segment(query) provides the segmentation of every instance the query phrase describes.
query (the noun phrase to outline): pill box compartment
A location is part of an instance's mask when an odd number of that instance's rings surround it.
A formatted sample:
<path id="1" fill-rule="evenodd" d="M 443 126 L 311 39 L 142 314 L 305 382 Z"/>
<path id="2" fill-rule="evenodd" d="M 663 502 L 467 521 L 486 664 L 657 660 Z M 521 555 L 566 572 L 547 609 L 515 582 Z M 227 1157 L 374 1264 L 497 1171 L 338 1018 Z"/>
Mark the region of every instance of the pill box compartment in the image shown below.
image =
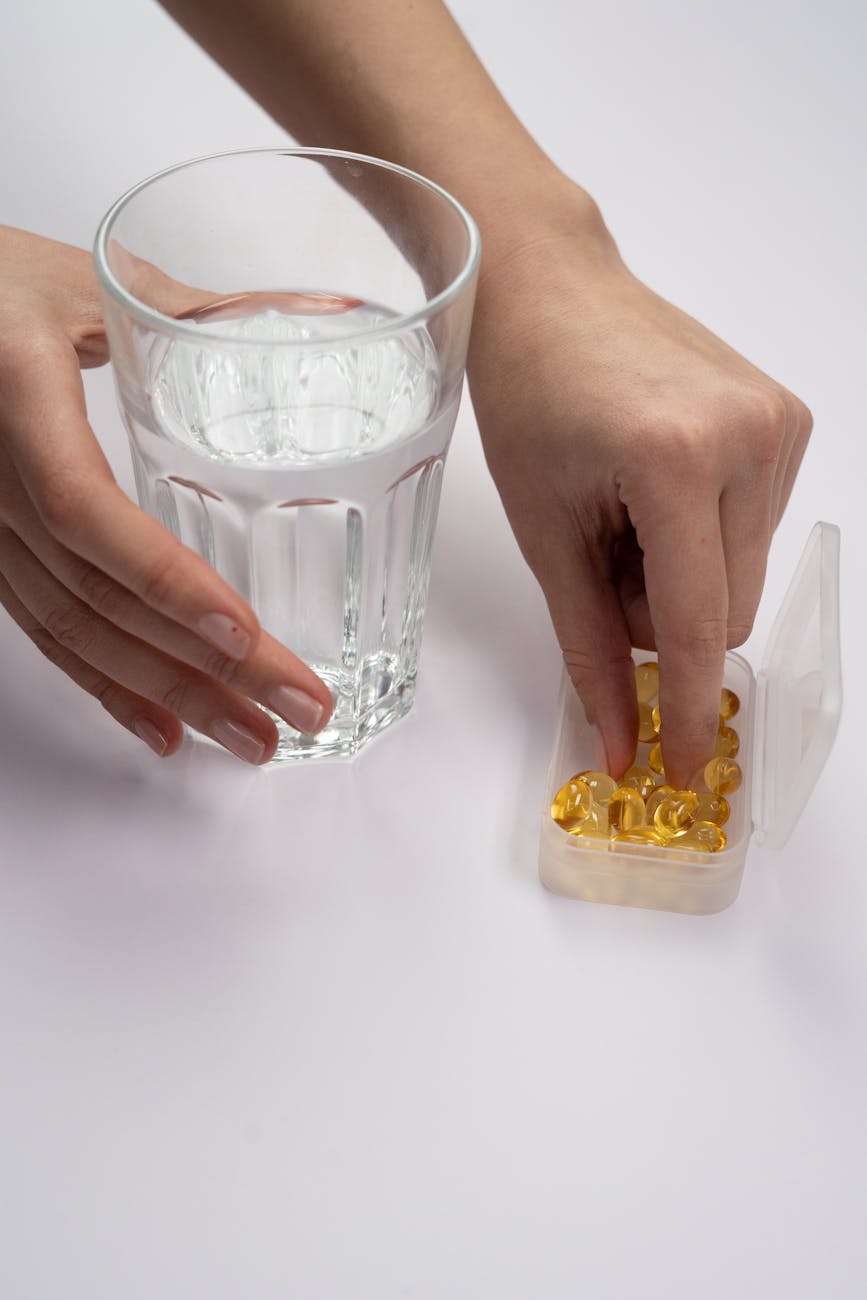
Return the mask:
<path id="1" fill-rule="evenodd" d="M 581 703 L 566 672 L 561 680 L 557 732 L 546 781 L 541 820 L 539 869 L 542 882 L 555 893 L 578 899 L 699 914 L 717 912 L 731 904 L 738 894 L 751 839 L 780 848 L 788 838 L 830 752 L 840 717 L 841 693 L 839 626 L 839 529 L 822 522 L 814 527 L 770 636 L 765 658 L 757 678 L 741 654 L 727 653 L 723 683 L 738 695 L 742 706 L 732 722 L 741 738 L 737 761 L 742 771 L 741 788 L 730 796 L 731 814 L 725 827 L 727 847 L 716 853 L 580 839 L 553 821 L 550 807 L 556 793 L 573 774 L 600 766 L 598 734 L 587 724 Z M 636 663 L 654 658 L 645 652 L 636 652 Z"/>

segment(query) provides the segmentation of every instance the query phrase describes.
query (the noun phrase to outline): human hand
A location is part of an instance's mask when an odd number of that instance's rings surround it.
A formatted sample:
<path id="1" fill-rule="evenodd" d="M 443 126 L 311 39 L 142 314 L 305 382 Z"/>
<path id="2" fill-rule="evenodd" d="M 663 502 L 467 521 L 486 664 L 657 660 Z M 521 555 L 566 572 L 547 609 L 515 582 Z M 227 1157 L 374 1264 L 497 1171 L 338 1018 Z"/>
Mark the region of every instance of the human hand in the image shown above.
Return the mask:
<path id="1" fill-rule="evenodd" d="M 663 759 L 669 783 L 685 787 L 713 752 L 725 651 L 747 639 L 759 603 L 771 537 L 787 502 L 812 426 L 804 404 L 691 318 L 654 294 L 628 271 L 587 197 L 577 190 L 559 201 L 554 218 L 525 226 L 522 238 L 498 238 L 493 256 L 482 267 L 468 367 L 469 382 L 486 456 L 520 548 L 542 587 L 568 669 L 590 720 L 600 728 L 611 773 L 619 777 L 635 756 L 637 720 L 631 646 L 659 651 Z"/>
<path id="2" fill-rule="evenodd" d="M 7 227 L 0 227 L 0 602 L 47 658 L 98 700 L 115 719 L 163 756 L 176 752 L 182 740 L 182 722 L 213 738 L 239 757 L 257 765 L 273 757 L 278 737 L 276 725 L 253 701 L 259 701 L 304 733 L 321 730 L 332 710 L 329 688 L 301 660 L 261 629 L 251 608 L 202 560 L 129 500 L 115 481 L 87 419 L 80 367 L 104 364 L 108 354 L 95 273 L 89 253 Z M 160 279 L 158 305 L 172 315 L 200 308 L 218 296 Z"/>

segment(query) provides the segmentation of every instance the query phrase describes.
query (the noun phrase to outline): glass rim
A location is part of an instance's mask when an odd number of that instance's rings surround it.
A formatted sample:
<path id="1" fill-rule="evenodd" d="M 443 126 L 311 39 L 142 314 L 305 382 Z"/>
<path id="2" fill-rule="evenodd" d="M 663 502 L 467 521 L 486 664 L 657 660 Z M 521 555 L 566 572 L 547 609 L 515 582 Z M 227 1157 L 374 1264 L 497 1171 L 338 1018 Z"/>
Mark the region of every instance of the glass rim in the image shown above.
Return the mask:
<path id="1" fill-rule="evenodd" d="M 158 332 L 199 342 L 208 341 L 224 347 L 230 344 L 233 349 L 266 346 L 272 349 L 305 349 L 336 345 L 349 346 L 402 333 L 417 327 L 455 301 L 470 282 L 478 269 L 481 251 L 481 238 L 476 222 L 464 206 L 441 186 L 418 173 L 387 160 L 349 151 L 315 147 L 285 147 L 276 146 L 221 151 L 176 163 L 148 176 L 123 193 L 110 207 L 99 224 L 93 246 L 93 260 L 100 285 L 131 316 Z M 220 159 L 253 155 L 340 158 L 381 168 L 405 177 L 438 195 L 453 209 L 463 224 L 469 239 L 469 249 L 462 268 L 444 289 L 426 301 L 422 307 L 374 327 L 337 335 L 324 335 L 315 339 L 276 341 L 270 338 L 231 338 L 190 322 L 176 319 L 144 303 L 123 287 L 108 264 L 108 246 L 111 230 L 117 219 L 130 202 L 145 189 L 177 171 Z"/>

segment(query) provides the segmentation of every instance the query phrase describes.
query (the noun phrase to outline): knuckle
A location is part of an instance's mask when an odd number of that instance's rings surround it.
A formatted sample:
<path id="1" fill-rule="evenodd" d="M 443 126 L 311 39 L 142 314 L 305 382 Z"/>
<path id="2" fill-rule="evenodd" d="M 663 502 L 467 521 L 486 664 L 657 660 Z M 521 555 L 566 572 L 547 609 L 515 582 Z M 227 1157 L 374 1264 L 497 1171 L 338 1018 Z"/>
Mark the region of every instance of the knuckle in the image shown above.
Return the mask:
<path id="1" fill-rule="evenodd" d="M 169 603 L 169 599 L 176 588 L 178 567 L 180 560 L 179 556 L 170 553 L 151 562 L 140 578 L 135 588 L 145 603 L 156 609 L 162 609 Z"/>
<path id="2" fill-rule="evenodd" d="M 227 685 L 239 686 L 241 675 L 239 662 L 216 650 L 210 650 L 205 655 L 200 666 L 203 673 L 207 676 Z"/>
<path id="3" fill-rule="evenodd" d="M 678 481 L 689 481 L 706 477 L 711 472 L 716 454 L 716 438 L 711 436 L 712 430 L 704 421 L 697 419 L 691 420 L 682 415 L 672 416 L 662 416 L 657 413 L 644 421 L 638 435 L 646 446 L 652 447 L 655 460 L 668 473 L 673 473 Z"/>
<path id="4" fill-rule="evenodd" d="M 804 440 L 808 439 L 812 431 L 814 423 L 814 418 L 811 409 L 803 402 L 799 398 L 794 398 L 795 410 L 798 422 L 799 433 Z"/>
<path id="5" fill-rule="evenodd" d="M 693 619 L 687 628 L 683 640 L 683 653 L 691 666 L 701 669 L 714 667 L 723 656 L 726 648 L 728 633 L 728 624 L 726 619 L 718 616 L 708 616 Z"/>
<path id="6" fill-rule="evenodd" d="M 41 520 L 51 535 L 62 543 L 73 547 L 87 517 L 90 491 L 88 486 L 71 475 L 53 473 L 40 484 L 33 497 Z"/>
<path id="7" fill-rule="evenodd" d="M 70 661 L 70 652 L 61 645 L 45 627 L 41 626 L 30 631 L 30 639 L 43 656 L 51 663 L 66 672 Z"/>
<path id="8" fill-rule="evenodd" d="M 562 652 L 563 660 L 573 679 L 585 678 L 593 672 L 593 662 L 591 657 L 585 650 L 563 647 Z"/>
<path id="9" fill-rule="evenodd" d="M 182 719 L 186 716 L 189 705 L 193 684 L 192 680 L 188 677 L 178 677 L 165 689 L 161 693 L 158 701 L 173 714 Z"/>
<path id="10" fill-rule="evenodd" d="M 94 611 L 112 622 L 116 621 L 116 615 L 120 613 L 128 598 L 122 587 L 95 565 L 85 564 L 78 580 L 78 591 L 81 596 Z"/>
<path id="11" fill-rule="evenodd" d="M 62 647 L 81 658 L 85 658 L 94 638 L 93 620 L 89 611 L 79 606 L 65 605 L 51 608 L 42 619 L 43 626 L 48 634 Z"/>
<path id="12" fill-rule="evenodd" d="M 775 390 L 767 390 L 753 397 L 751 405 L 752 418 L 750 422 L 751 441 L 754 454 L 759 461 L 775 463 L 778 459 L 786 438 L 786 432 L 790 419 L 788 404 L 782 392 Z"/>
<path id="13" fill-rule="evenodd" d="M 92 688 L 90 692 L 105 710 L 115 719 L 120 720 L 123 704 L 126 697 L 122 688 L 112 679 L 102 679 Z"/>
<path id="14" fill-rule="evenodd" d="M 735 618 L 729 618 L 726 641 L 726 648 L 731 649 L 744 643 L 752 632 L 754 620 L 754 614 L 748 615 L 740 612 Z"/>

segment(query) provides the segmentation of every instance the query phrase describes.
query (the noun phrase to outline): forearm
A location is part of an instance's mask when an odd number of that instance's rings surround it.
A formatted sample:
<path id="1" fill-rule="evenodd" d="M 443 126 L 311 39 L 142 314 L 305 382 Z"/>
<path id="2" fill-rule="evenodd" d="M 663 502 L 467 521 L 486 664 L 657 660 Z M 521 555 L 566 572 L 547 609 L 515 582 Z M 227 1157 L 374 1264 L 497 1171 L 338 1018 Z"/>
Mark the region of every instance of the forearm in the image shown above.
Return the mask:
<path id="1" fill-rule="evenodd" d="M 592 200 L 563 176 L 512 113 L 441 0 L 246 0 L 242 7 L 234 0 L 160 0 L 164 7 L 271 115 L 303 144 L 349 149 L 387 158 L 431 177 L 465 203 L 479 223 L 489 258 L 506 254 L 530 203 L 538 214 L 547 202 L 555 214 L 568 194 L 569 221 L 585 221 L 590 243 L 605 231 Z"/>

